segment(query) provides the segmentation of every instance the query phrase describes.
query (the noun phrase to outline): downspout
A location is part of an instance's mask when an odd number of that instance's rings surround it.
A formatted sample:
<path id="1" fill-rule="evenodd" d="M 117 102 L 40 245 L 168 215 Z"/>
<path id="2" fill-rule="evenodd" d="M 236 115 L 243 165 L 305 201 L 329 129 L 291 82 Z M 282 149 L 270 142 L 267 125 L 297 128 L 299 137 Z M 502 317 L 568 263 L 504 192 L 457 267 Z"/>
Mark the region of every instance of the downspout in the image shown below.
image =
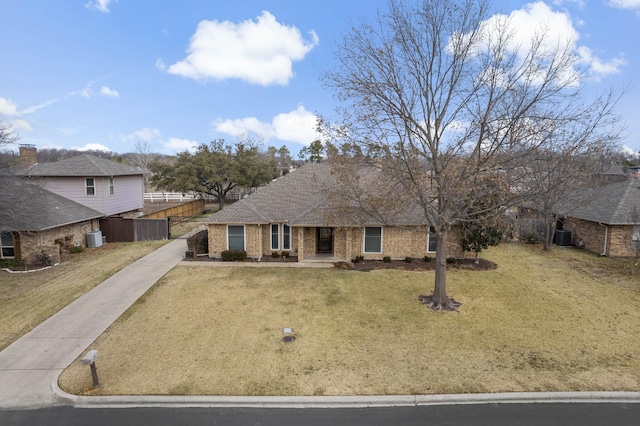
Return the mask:
<path id="1" fill-rule="evenodd" d="M 262 252 L 263 254 L 262 245 L 263 240 L 262 233 L 262 224 L 259 223 L 258 226 L 258 243 L 259 249 L 258 262 L 260 262 L 262 258 Z"/>
<path id="2" fill-rule="evenodd" d="M 606 256 L 607 254 L 607 250 L 608 232 L 608 225 L 605 225 L 599 222 L 599 225 L 605 227 L 605 232 L 604 245 L 603 249 L 602 256 Z"/>

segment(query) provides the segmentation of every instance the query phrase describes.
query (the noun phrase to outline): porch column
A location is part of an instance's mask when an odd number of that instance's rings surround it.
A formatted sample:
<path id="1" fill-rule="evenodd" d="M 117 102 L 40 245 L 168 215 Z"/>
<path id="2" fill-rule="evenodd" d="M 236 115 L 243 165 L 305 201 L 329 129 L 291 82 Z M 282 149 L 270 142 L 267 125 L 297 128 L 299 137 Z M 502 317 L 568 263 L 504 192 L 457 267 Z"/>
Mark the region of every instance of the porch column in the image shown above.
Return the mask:
<path id="1" fill-rule="evenodd" d="M 304 260 L 304 227 L 298 227 L 298 261 L 300 262 Z"/>
<path id="2" fill-rule="evenodd" d="M 345 260 L 348 261 L 352 258 L 351 253 L 352 255 L 352 227 L 347 227 L 346 229 L 345 227 L 346 233 L 345 251 L 346 250 L 345 256 Z"/>

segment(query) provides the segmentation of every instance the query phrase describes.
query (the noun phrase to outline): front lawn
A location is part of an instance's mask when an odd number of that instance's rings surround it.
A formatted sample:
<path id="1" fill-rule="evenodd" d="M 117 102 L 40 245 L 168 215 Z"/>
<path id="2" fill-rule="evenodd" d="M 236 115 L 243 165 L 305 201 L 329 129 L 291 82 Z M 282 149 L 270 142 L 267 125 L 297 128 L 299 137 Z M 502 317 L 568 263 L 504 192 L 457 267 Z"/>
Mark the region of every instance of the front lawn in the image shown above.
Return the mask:
<path id="1" fill-rule="evenodd" d="M 548 254 L 533 246 L 506 244 L 490 250 L 483 256 L 499 265 L 497 269 L 484 271 L 455 270 L 448 273 L 449 294 L 463 304 L 458 313 L 436 313 L 419 303 L 418 295 L 432 292 L 433 271 L 378 270 L 366 272 L 331 269 L 214 267 L 204 263 L 174 268 L 88 349 L 99 349 L 97 364 L 102 387 L 92 391 L 89 369 L 76 360 L 62 375 L 59 383 L 67 392 L 92 394 L 323 395 L 420 394 L 517 391 L 640 390 L 640 279 L 629 274 L 624 264 L 574 250 L 557 248 Z M 294 342 L 282 342 L 285 327 L 293 328 Z"/>

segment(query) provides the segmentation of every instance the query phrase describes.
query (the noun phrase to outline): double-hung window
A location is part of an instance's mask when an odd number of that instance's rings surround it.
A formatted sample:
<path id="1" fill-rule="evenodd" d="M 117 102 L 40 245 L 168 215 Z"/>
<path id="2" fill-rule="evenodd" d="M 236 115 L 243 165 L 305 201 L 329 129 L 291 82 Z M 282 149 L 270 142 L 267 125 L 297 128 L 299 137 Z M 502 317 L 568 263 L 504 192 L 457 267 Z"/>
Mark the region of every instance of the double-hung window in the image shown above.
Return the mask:
<path id="1" fill-rule="evenodd" d="M 94 196 L 95 194 L 95 179 L 93 178 L 85 178 L 85 187 L 86 195 L 89 196 Z"/>
<path id="2" fill-rule="evenodd" d="M 427 237 L 427 252 L 430 253 L 434 253 L 436 252 L 437 244 L 437 239 L 435 229 L 433 226 L 429 227 L 429 231 Z"/>
<path id="3" fill-rule="evenodd" d="M 109 177 L 108 179 L 109 195 L 114 195 L 115 191 L 114 183 L 114 179 L 113 177 Z"/>
<path id="4" fill-rule="evenodd" d="M 382 253 L 382 227 L 365 227 L 364 232 L 364 253 Z"/>
<path id="5" fill-rule="evenodd" d="M 1 253 L 0 258 L 14 258 L 15 254 L 13 234 L 10 232 L 4 231 L 0 233 L 0 245 Z"/>
<path id="6" fill-rule="evenodd" d="M 283 223 L 282 227 L 282 231 L 283 235 L 282 240 L 282 250 L 287 251 L 291 250 L 291 229 L 289 225 Z"/>
<path id="7" fill-rule="evenodd" d="M 245 229 L 244 225 L 228 225 L 227 229 L 228 243 L 228 250 L 245 250 Z"/>
<path id="8" fill-rule="evenodd" d="M 279 250 L 280 232 L 280 225 L 278 224 L 271 224 L 271 239 L 270 248 L 275 251 Z"/>
<path id="9" fill-rule="evenodd" d="M 283 251 L 287 251 L 291 250 L 291 227 L 287 224 L 270 224 L 270 250 L 275 251 L 280 250 L 280 247 Z"/>
<path id="10" fill-rule="evenodd" d="M 633 229 L 632 242 L 632 251 L 635 252 L 639 252 L 640 250 L 640 225 L 634 225 Z"/>

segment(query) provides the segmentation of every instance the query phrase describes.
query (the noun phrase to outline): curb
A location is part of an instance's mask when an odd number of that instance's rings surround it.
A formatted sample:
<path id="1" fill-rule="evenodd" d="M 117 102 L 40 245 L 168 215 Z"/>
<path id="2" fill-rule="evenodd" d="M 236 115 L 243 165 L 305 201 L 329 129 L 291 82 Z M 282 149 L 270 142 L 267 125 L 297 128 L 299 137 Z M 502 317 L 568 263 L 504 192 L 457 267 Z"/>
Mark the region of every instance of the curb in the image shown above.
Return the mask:
<path id="1" fill-rule="evenodd" d="M 328 396 L 166 396 L 152 395 L 130 396 L 83 396 L 68 394 L 53 383 L 52 388 L 55 398 L 61 405 L 71 405 L 77 408 L 130 408 L 139 407 L 188 408 L 284 408 L 291 409 L 314 408 L 356 408 L 379 407 L 397 407 L 474 404 L 563 403 L 640 403 L 640 392 L 524 392 L 465 394 L 421 395 Z"/>

